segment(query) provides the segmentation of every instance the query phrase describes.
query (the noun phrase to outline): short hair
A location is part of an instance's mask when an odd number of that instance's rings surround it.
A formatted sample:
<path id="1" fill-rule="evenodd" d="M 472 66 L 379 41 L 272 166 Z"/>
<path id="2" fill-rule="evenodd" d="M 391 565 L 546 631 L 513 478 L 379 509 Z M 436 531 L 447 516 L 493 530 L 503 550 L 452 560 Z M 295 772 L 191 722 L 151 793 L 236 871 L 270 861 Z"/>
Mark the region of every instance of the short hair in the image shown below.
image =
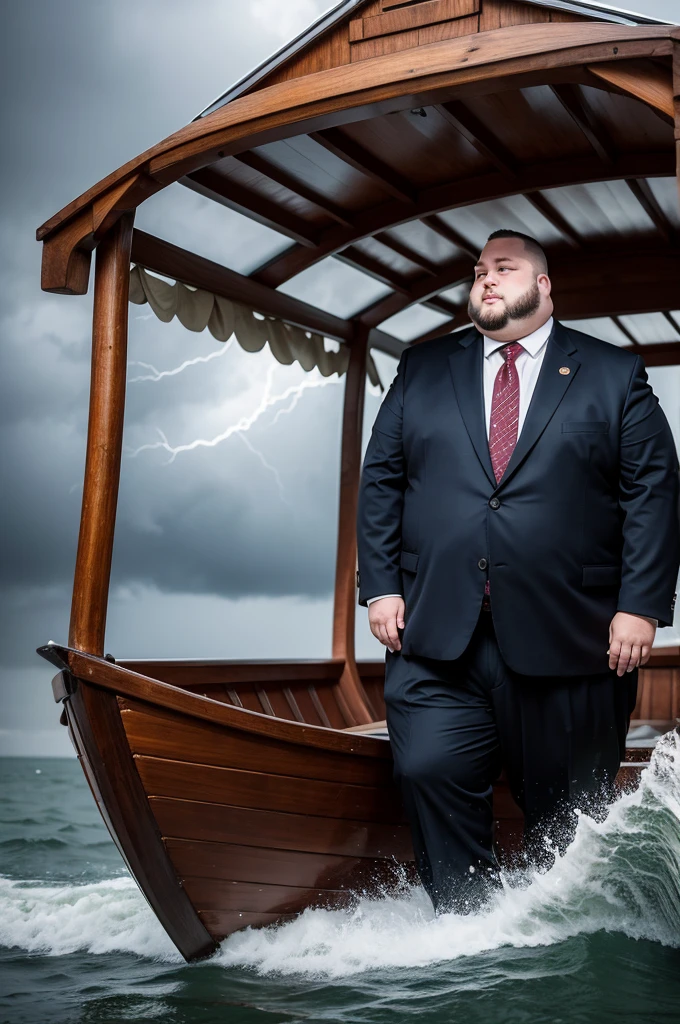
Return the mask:
<path id="1" fill-rule="evenodd" d="M 537 272 L 543 274 L 548 274 L 548 264 L 546 255 L 544 249 L 536 239 L 522 232 L 511 229 L 499 229 L 490 234 L 487 241 L 491 241 L 500 238 L 518 238 L 522 241 Z"/>

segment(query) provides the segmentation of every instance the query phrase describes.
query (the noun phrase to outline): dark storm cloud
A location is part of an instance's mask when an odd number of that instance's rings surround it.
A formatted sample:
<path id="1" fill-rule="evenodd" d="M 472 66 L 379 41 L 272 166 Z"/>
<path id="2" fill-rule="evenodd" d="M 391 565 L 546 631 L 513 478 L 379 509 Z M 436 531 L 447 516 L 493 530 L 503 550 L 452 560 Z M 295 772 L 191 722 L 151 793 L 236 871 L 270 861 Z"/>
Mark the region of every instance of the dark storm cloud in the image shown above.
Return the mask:
<path id="1" fill-rule="evenodd" d="M 34 645 L 43 641 L 44 621 L 57 625 L 49 634 L 65 639 L 80 506 L 89 385 L 91 297 L 50 296 L 40 291 L 40 247 L 35 240 L 36 226 L 104 175 L 189 121 L 204 106 L 325 8 L 325 2 L 305 0 L 286 5 L 287 25 L 276 23 L 276 6 L 265 0 L 245 6 L 232 0 L 212 0 L 190 5 L 174 0 L 89 4 L 79 0 L 3 5 L 4 32 L 2 125 L 7 157 L 2 164 L 2 270 L 0 423 L 3 433 L 3 496 L 0 525 L 5 544 L 1 575 L 4 625 L 20 614 L 30 641 L 22 651 L 5 642 L 3 661 L 35 663 Z M 302 434 L 310 429 L 304 411 L 268 433 L 266 421 L 253 429 L 251 439 L 267 462 L 284 467 L 290 507 L 282 502 L 270 473 L 238 437 L 166 467 L 155 453 L 124 461 L 112 585 L 143 584 L 166 590 L 224 595 L 327 593 L 332 580 L 337 457 L 327 458 L 337 447 L 339 387 L 322 393 L 336 415 L 322 412 L 313 452 Z M 227 405 L 252 383 L 229 352 L 223 368 L 161 384 L 130 386 L 125 435 L 139 444 L 155 438 L 155 423 L 175 432 L 198 430 L 195 403 Z M 152 328 L 134 318 L 150 308 L 132 306 L 130 359 L 152 353 L 160 368 L 178 365 L 183 359 L 216 349 L 215 340 L 155 321 Z M 211 234 L 221 217 L 201 220 L 178 203 L 176 218 L 166 200 L 155 220 L 152 206 L 144 224 L 191 248 L 187 234 Z M 231 217 L 223 261 L 235 266 L 232 254 L 251 251 L 256 265 L 263 242 L 247 220 Z M 303 465 L 311 457 L 323 464 L 314 480 Z M 152 331 L 154 340 L 144 348 L 135 329 L 146 339 Z"/>

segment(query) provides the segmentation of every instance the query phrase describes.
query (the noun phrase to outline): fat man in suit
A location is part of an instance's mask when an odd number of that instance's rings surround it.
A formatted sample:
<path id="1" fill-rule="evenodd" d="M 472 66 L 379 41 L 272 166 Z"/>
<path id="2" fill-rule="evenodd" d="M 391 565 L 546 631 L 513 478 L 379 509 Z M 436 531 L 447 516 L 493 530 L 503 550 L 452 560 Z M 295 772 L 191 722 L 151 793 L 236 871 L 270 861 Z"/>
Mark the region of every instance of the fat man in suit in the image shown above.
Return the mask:
<path id="1" fill-rule="evenodd" d="M 499 885 L 499 865 L 493 849 L 492 783 L 504 767 L 514 799 L 525 813 L 525 848 L 534 862 L 549 862 L 549 848 L 563 850 L 573 834 L 575 806 L 597 813 L 611 797 L 637 692 L 638 668 L 648 660 L 657 627 L 672 625 L 680 554 L 678 458 L 669 425 L 649 384 L 641 356 L 568 328 L 554 320 L 546 257 L 536 239 L 503 229 L 491 235 L 480 256 L 468 303 L 474 327 L 405 349 L 376 419 L 362 467 L 357 520 L 359 605 L 368 606 L 371 631 L 386 647 L 385 696 L 387 723 L 420 877 L 437 911 L 471 911 Z"/>

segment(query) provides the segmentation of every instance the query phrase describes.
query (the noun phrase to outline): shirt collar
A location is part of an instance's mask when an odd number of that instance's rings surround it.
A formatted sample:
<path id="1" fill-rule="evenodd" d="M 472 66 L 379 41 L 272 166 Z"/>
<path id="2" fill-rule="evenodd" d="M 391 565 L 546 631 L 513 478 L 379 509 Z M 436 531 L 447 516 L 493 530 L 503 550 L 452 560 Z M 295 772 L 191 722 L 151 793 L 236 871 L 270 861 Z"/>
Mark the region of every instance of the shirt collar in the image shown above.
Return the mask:
<path id="1" fill-rule="evenodd" d="M 553 328 L 554 319 L 551 315 L 546 322 L 534 332 L 527 336 L 517 340 L 521 345 L 533 358 L 537 355 L 547 341 Z M 508 343 L 494 340 L 483 334 L 484 342 L 484 356 L 487 357 Z"/>

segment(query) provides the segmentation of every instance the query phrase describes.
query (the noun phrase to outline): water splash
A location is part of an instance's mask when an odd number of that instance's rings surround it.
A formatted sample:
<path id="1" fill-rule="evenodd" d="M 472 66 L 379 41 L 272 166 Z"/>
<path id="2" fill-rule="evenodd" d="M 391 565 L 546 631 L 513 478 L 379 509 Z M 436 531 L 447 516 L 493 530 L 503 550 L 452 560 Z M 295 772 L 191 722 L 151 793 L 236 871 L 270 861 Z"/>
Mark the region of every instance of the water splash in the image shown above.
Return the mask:
<path id="1" fill-rule="evenodd" d="M 638 790 L 620 797 L 602 823 L 581 814 L 574 842 L 549 871 L 509 875 L 502 890 L 482 912 L 471 916 L 444 915 L 435 919 L 427 896 L 417 887 L 401 898 L 361 899 L 352 911 L 308 910 L 293 922 L 265 929 L 247 929 L 228 938 L 210 962 L 215 966 L 250 968 L 260 974 L 282 974 L 329 978 L 347 977 L 376 969 L 419 967 L 460 959 L 501 948 L 525 949 L 552 946 L 577 935 L 590 935 L 603 930 L 680 947 L 680 734 L 673 732 L 659 740 L 649 768 L 642 771 Z M 180 964 L 181 959 L 131 879 L 121 878 L 94 884 L 59 888 L 0 880 L 0 944 L 55 955 L 84 950 L 98 955 L 121 951 Z"/>

